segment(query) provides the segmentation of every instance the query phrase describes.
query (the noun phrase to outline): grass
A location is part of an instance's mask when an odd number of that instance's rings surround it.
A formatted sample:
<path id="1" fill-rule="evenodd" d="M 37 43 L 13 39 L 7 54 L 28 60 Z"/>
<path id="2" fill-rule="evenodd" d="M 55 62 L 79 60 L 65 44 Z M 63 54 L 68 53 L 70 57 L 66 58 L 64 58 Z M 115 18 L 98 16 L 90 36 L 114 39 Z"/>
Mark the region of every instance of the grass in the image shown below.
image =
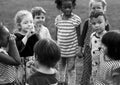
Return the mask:
<path id="1" fill-rule="evenodd" d="M 54 5 L 54 0 L 0 0 L 0 21 L 4 22 L 5 24 L 10 30 L 11 32 L 14 28 L 14 22 L 13 20 L 15 15 L 17 11 L 22 9 L 26 9 L 30 10 L 32 7 L 37 6 L 42 6 L 47 12 L 47 17 L 45 25 L 48 27 L 53 38 L 55 37 L 55 33 L 54 20 L 57 15 L 61 13 L 59 12 L 61 11 L 57 10 L 55 3 Z M 119 25 L 120 19 L 120 10 L 117 8 L 120 8 L 120 1 L 118 0 L 107 0 L 108 5 L 107 9 L 107 13 L 108 19 L 112 27 L 110 28 L 113 29 L 120 29 L 120 23 Z M 86 18 L 87 18 L 88 14 L 88 2 L 89 4 L 88 0 L 77 0 L 77 5 L 75 10 L 74 11 L 75 13 L 81 17 L 83 23 Z"/>
<path id="2" fill-rule="evenodd" d="M 61 13 L 58 9 L 57 11 L 56 5 L 54 4 L 54 0 L 0 0 L 0 21 L 4 22 L 4 24 L 8 27 L 11 32 L 14 28 L 14 22 L 13 20 L 15 15 L 18 10 L 25 9 L 30 10 L 32 7 L 37 6 L 42 6 L 47 12 L 47 17 L 45 25 L 47 26 L 50 31 L 51 34 L 54 40 L 55 36 L 55 33 L 54 20 L 57 15 Z M 120 28 L 120 9 L 119 11 L 120 5 L 120 1 L 118 0 L 106 0 L 108 4 L 107 9 L 107 14 L 109 22 L 111 25 L 111 29 L 120 29 L 119 26 Z M 88 9 L 89 11 L 88 6 L 89 0 L 77 0 L 77 4 L 75 9 L 74 12 L 81 17 L 83 23 L 82 24 L 83 26 L 84 21 L 88 16 Z M 77 71 L 79 72 L 77 72 L 79 76 L 77 77 L 77 81 L 79 81 L 81 76 L 82 68 L 82 61 L 81 59 L 77 59 Z"/>

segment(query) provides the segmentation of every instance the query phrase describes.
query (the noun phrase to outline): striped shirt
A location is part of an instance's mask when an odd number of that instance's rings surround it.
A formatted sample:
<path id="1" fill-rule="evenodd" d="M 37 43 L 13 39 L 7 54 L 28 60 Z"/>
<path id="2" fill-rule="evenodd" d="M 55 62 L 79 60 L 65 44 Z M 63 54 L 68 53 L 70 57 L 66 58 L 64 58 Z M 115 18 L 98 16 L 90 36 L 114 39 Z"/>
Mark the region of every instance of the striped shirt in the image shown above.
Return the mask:
<path id="1" fill-rule="evenodd" d="M 76 27 L 81 24 L 81 18 L 78 16 L 72 13 L 71 19 L 70 17 L 68 20 L 63 20 L 63 13 L 62 15 L 58 15 L 55 20 L 55 24 L 58 31 L 57 32 L 57 41 L 59 46 L 61 50 L 61 56 L 64 57 L 74 57 L 76 54 L 78 47 L 78 42 L 77 38 Z"/>
<path id="2" fill-rule="evenodd" d="M 16 75 L 15 68 L 16 67 L 8 65 L 0 63 L 0 84 L 12 83 L 15 79 Z M 8 54 L 4 49 L 0 48 L 0 52 L 8 55 Z"/>

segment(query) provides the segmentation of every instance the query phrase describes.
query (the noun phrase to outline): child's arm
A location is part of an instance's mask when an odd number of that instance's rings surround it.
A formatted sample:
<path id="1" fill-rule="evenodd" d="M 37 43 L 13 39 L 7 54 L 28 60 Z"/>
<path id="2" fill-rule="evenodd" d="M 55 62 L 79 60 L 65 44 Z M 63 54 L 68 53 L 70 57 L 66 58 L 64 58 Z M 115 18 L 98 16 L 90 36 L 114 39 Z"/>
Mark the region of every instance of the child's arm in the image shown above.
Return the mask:
<path id="1" fill-rule="evenodd" d="M 32 29 L 30 29 L 26 34 L 24 38 L 23 37 L 22 41 L 24 44 L 25 45 L 26 45 L 28 38 L 32 35 L 31 31 L 32 33 Z"/>
<path id="2" fill-rule="evenodd" d="M 0 62 L 8 65 L 19 65 L 19 63 L 18 63 L 10 56 L 4 53 L 0 52 Z"/>
<path id="3" fill-rule="evenodd" d="M 55 37 L 56 42 L 57 40 L 57 36 L 58 28 L 56 26 Z"/>
<path id="4" fill-rule="evenodd" d="M 83 47 L 84 45 L 84 40 L 85 40 L 88 28 L 88 24 L 89 20 L 87 19 L 84 24 L 83 27 L 82 34 L 81 35 L 81 39 L 80 46 Z"/>
<path id="5" fill-rule="evenodd" d="M 25 47 L 24 42 L 23 44 L 22 40 L 24 36 L 24 35 L 19 34 L 21 33 L 14 33 L 14 34 L 16 37 L 16 43 L 19 53 L 21 53 Z"/>
<path id="6" fill-rule="evenodd" d="M 16 61 L 15 65 L 19 65 L 21 63 L 21 59 L 16 45 L 15 36 L 11 34 L 9 38 L 9 48 L 8 52 L 9 56 L 10 56 Z"/>
<path id="7" fill-rule="evenodd" d="M 77 37 L 78 41 L 78 46 L 79 46 L 77 55 L 81 58 L 83 56 L 82 53 L 82 49 L 80 44 L 81 34 L 81 24 L 79 24 L 76 28 Z"/>

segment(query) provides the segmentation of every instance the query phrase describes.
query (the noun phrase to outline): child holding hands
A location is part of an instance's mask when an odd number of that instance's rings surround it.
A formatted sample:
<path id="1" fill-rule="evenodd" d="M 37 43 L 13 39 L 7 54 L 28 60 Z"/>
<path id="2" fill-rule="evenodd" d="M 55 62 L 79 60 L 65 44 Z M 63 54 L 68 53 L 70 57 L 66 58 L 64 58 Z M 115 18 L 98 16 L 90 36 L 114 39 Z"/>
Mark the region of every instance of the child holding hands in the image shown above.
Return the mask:
<path id="1" fill-rule="evenodd" d="M 61 50 L 61 58 L 62 56 L 59 66 L 60 78 L 60 82 L 64 84 L 67 83 L 69 84 L 67 85 L 76 85 L 76 71 L 75 62 L 77 54 L 80 52 L 81 49 L 80 44 L 80 33 L 81 27 L 80 29 L 81 22 L 81 18 L 75 14 L 73 13 L 73 9 L 74 9 L 76 4 L 76 0 L 55 0 L 56 5 L 58 9 L 63 13 L 59 15 L 55 18 L 56 34 L 57 34 L 56 37 L 57 42 Z M 79 52 L 78 51 L 79 49 Z"/>

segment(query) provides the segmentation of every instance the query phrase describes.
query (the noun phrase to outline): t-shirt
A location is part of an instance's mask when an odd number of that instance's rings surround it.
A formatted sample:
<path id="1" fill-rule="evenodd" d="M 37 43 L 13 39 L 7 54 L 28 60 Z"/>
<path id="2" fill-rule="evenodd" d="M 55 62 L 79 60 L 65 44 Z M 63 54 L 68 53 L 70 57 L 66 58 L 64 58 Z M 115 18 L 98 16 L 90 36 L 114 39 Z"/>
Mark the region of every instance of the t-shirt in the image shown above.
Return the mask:
<path id="1" fill-rule="evenodd" d="M 80 25 L 81 23 L 81 18 L 75 14 L 72 13 L 72 15 L 69 19 L 65 20 L 63 18 L 63 14 L 57 16 L 55 20 L 55 25 L 58 31 L 57 32 L 57 42 L 61 50 L 61 57 L 72 57 L 76 56 L 76 54 L 78 47 L 78 42 L 77 38 L 76 27 Z M 79 27 L 78 29 L 80 29 Z"/>
<path id="2" fill-rule="evenodd" d="M 52 39 L 51 38 L 51 36 L 49 31 L 48 28 L 42 25 L 41 26 L 40 28 L 37 28 L 35 29 L 39 29 L 39 34 L 41 39 L 46 38 Z"/>
<path id="3" fill-rule="evenodd" d="M 12 83 L 15 79 L 16 77 L 16 72 L 14 71 L 16 71 L 14 66 L 8 65 L 1 63 L 0 64 L 0 84 Z M 0 48 L 0 52 L 5 54 L 8 55 L 8 53 L 6 52 L 7 51 L 2 48 Z"/>
<path id="4" fill-rule="evenodd" d="M 56 74 L 47 74 L 39 72 L 35 72 L 32 76 L 31 75 L 27 82 L 28 84 L 29 85 L 58 85 L 58 82 L 56 78 L 55 79 Z"/>

